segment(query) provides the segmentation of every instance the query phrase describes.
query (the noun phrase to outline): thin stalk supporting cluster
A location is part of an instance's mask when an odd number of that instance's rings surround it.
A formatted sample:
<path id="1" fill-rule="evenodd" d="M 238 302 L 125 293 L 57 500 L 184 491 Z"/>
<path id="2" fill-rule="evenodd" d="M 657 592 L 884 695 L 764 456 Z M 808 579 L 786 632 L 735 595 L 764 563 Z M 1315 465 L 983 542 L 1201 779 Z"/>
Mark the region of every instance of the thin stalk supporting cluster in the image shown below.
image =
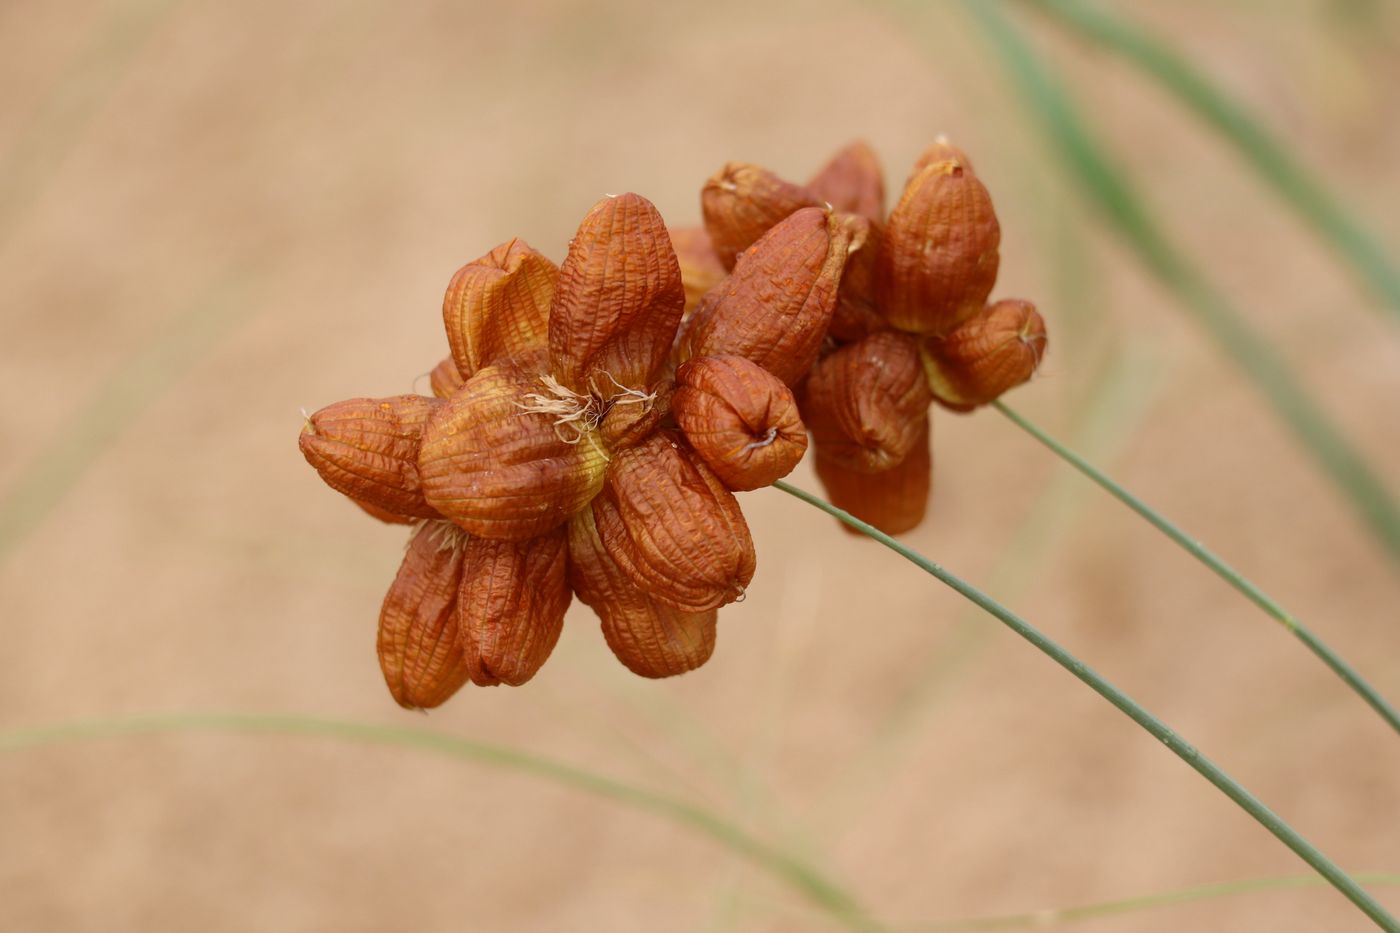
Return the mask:
<path id="1" fill-rule="evenodd" d="M 899 554 L 1005 624 L 1008 628 L 1040 650 L 1151 734 L 1291 849 L 1384 930 L 1400 933 L 1400 923 L 1366 892 L 1355 880 L 1255 796 L 1163 722 L 1044 633 L 972 585 L 878 529 L 810 493 L 780 481 L 773 486 L 829 514 Z"/>
<path id="2" fill-rule="evenodd" d="M 1160 513 L 1001 401 L 992 405 L 1011 421 L 1156 528 L 1287 629 L 1302 642 L 1374 710 L 1395 732 L 1400 733 L 1400 714 L 1351 666 L 1331 649 L 1300 621 L 1235 569 Z"/>

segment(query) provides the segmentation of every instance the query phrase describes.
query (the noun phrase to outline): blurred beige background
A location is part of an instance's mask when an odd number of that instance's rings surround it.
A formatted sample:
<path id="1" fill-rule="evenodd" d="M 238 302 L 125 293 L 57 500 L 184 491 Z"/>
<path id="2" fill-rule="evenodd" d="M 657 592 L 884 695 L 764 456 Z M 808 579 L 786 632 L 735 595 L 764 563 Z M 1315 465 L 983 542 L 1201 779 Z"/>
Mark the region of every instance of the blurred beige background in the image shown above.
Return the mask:
<path id="1" fill-rule="evenodd" d="M 1035 298 L 1053 332 L 1044 375 L 1010 399 L 1201 537 L 1302 617 L 1393 697 L 1400 696 L 1400 576 L 1260 400 L 1072 190 L 981 35 L 956 4 L 922 13 L 847 2 L 213 2 L 209 0 L 7 0 L 0 8 L 0 632 L 0 729 L 116 713 L 215 709 L 294 712 L 421 727 L 515 746 L 705 804 L 763 837 L 805 854 L 894 927 L 1145 894 L 1208 882 L 1302 873 L 1306 867 L 1177 759 L 1038 653 L 919 572 L 775 490 L 744 495 L 760 562 L 748 600 L 723 612 L 718 653 L 704 669 L 668 683 L 637 680 L 610 658 L 591 613 L 576 604 L 551 663 L 524 689 L 470 689 L 427 717 L 398 711 L 382 685 L 374 654 L 374 620 L 406 535 L 370 521 L 323 487 L 295 450 L 301 407 L 405 391 L 445 353 L 437 306 L 454 268 L 515 234 L 560 258 L 577 220 L 603 192 L 644 192 L 674 225 L 698 222 L 698 186 L 728 158 L 754 160 L 801 180 L 852 136 L 873 142 L 896 191 L 916 153 L 941 131 L 966 147 L 995 196 L 1004 232 L 1001 294 Z M 0 927 L 9 930 L 785 931 L 827 929 L 825 917 L 733 853 L 673 823 L 537 779 L 416 753 L 303 738 L 195 736 L 114 739 L 0 755 Z M 1026 614 L 1191 738 L 1347 868 L 1400 871 L 1400 743 L 1292 639 L 1115 503 L 1092 489 L 995 413 L 939 415 L 935 425 L 936 495 L 930 518 L 908 541 Z M 1013 9 L 1069 79 L 1170 227 L 1270 337 L 1400 495 L 1400 336 L 1301 225 L 1189 116 L 1122 64 Z M 1387 3 L 1120 3 L 1248 102 L 1400 253 L 1400 11 Z M 1318 888 L 1253 894 L 1084 922 L 1076 930 L 1368 930 L 1338 894 Z M 1400 911 L 1400 888 L 1378 894 Z"/>

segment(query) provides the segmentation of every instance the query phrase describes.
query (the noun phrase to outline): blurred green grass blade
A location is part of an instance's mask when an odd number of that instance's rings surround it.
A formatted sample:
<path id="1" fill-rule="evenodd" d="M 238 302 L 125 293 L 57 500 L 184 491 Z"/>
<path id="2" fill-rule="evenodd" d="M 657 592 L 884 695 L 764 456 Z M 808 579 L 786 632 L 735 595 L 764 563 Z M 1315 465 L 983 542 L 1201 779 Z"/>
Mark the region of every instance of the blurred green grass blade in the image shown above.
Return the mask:
<path id="1" fill-rule="evenodd" d="M 1272 349 L 1222 293 L 1168 239 L 1125 174 L 1116 167 L 1099 140 L 1094 139 L 1062 87 L 997 4 L 964 0 L 964 5 L 984 29 L 1030 107 L 1040 119 L 1074 178 L 1133 248 L 1146 267 L 1208 331 L 1228 359 L 1256 384 L 1279 416 L 1338 487 L 1396 564 L 1400 564 L 1400 511 L 1386 487 L 1293 376 L 1284 360 Z"/>
<path id="2" fill-rule="evenodd" d="M 899 928 L 922 933 L 962 933 L 970 931 L 1024 929 L 1037 929 L 1169 906 L 1257 892 L 1317 887 L 1326 884 L 1325 880 L 1316 875 L 1292 875 L 1199 885 L 1162 893 L 1104 901 L 1064 908 L 1047 909 L 1029 912 L 914 925 Z M 1400 886 L 1400 874 L 1381 872 L 1357 872 L 1352 875 L 1358 882 L 1374 886 Z"/>
<path id="3" fill-rule="evenodd" d="M 410 748 L 533 776 L 661 816 L 696 831 L 755 864 L 794 889 L 848 929 L 868 931 L 881 929 L 848 893 L 809 864 L 754 837 L 716 813 L 687 802 L 511 747 L 471 740 L 431 730 L 284 714 L 209 712 L 102 718 L 0 731 L 0 753 L 50 745 L 134 735 L 169 733 L 215 733 L 274 734 L 326 738 L 358 744 Z"/>
<path id="4" fill-rule="evenodd" d="M 890 549 L 988 613 L 1087 686 L 1165 746 L 1301 858 L 1387 933 L 1400 933 L 1400 923 L 1350 876 L 1288 823 L 1160 719 L 1027 620 L 939 564 L 820 497 L 780 480 L 772 487 L 817 508 Z"/>
<path id="5" fill-rule="evenodd" d="M 1293 158 L 1288 147 L 1251 116 L 1247 108 L 1231 98 L 1167 44 L 1157 41 L 1147 32 L 1099 6 L 1079 0 L 1027 0 L 1054 21 L 1120 55 L 1156 81 L 1239 151 L 1249 164 L 1353 270 L 1357 277 L 1383 301 L 1383 309 L 1400 321 L 1400 271 L 1383 246 L 1317 179 L 1317 175 Z"/>
<path id="6" fill-rule="evenodd" d="M 1288 630 L 1380 716 L 1393 731 L 1400 733 L 1400 713 L 1385 700 L 1374 687 L 1299 620 L 1233 567 L 1150 506 L 1093 465 L 998 399 L 991 404 L 1013 423 L 1149 523 Z"/>

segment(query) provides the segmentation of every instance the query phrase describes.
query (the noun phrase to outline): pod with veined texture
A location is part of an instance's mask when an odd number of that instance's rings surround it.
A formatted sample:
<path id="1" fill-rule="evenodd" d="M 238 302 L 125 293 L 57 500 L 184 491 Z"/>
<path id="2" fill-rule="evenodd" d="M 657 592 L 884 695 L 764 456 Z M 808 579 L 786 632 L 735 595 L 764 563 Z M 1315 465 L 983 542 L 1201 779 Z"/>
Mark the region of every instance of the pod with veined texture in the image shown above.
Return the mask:
<path id="1" fill-rule="evenodd" d="M 549 311 L 559 269 L 546 257 L 519 238 L 503 243 L 484 256 L 460 268 L 452 278 L 443 301 L 443 319 L 453 360 L 463 380 L 500 358 L 517 355 L 546 347 Z"/>
<path id="2" fill-rule="evenodd" d="M 457 636 L 472 682 L 478 685 L 521 685 L 533 677 L 550 655 L 560 635 L 571 593 L 567 580 L 567 526 L 561 526 L 542 536 L 519 542 L 472 538 L 464 548 L 461 584 L 457 602 Z"/>
<path id="3" fill-rule="evenodd" d="M 733 269 L 739 255 L 772 228 L 797 210 L 807 207 L 823 207 L 823 200 L 804 187 L 787 181 L 767 169 L 749 163 L 729 162 L 705 183 L 701 192 L 702 215 L 714 249 L 725 269 Z"/>
<path id="4" fill-rule="evenodd" d="M 535 537 L 560 525 L 592 499 L 601 487 L 607 458 L 586 429 L 569 420 L 587 411 L 585 399 L 555 398 L 550 391 L 543 352 L 501 361 L 479 371 L 428 420 L 417 462 L 424 495 L 433 507 L 473 535 L 515 541 Z M 531 410 L 531 398 L 562 402 L 558 410 Z"/>
<path id="5" fill-rule="evenodd" d="M 857 214 L 878 223 L 883 217 L 885 195 L 882 170 L 877 156 L 867 143 L 858 139 L 839 150 L 807 183 L 807 189 L 835 210 Z"/>
<path id="6" fill-rule="evenodd" d="M 878 473 L 857 472 L 823 457 L 819 446 L 815 458 L 815 469 L 831 503 L 889 534 L 898 534 L 914 529 L 924 519 L 932 483 L 932 460 L 929 441 L 929 418 L 926 412 L 920 420 L 917 438 L 909 452 L 897 465 Z M 851 533 L 859 533 L 843 523 L 841 527 Z"/>
<path id="7" fill-rule="evenodd" d="M 699 667 L 707 661 L 715 648 L 717 609 L 689 613 L 653 599 L 640 590 L 604 549 L 596 527 L 592 509 L 584 509 L 569 524 L 569 581 L 580 599 L 597 613 L 607 645 L 627 668 L 640 676 L 655 678 L 674 676 Z"/>
<path id="8" fill-rule="evenodd" d="M 703 612 L 739 599 L 753 576 L 755 565 L 753 542 L 736 499 L 713 472 L 684 445 L 683 435 L 660 431 L 642 443 L 617 454 L 609 466 L 603 491 L 593 503 L 593 514 L 604 549 L 636 585 L 653 598 L 688 612 Z"/>
<path id="9" fill-rule="evenodd" d="M 445 403 L 437 399 L 412 394 L 379 399 L 363 398 L 350 399 L 325 407 L 309 417 L 298 441 L 303 455 L 328 485 L 364 505 L 406 518 L 437 518 L 440 514 L 426 501 L 418 470 L 418 452 L 429 416 Z"/>
<path id="10" fill-rule="evenodd" d="M 411 709 L 436 707 L 453 695 L 468 680 L 468 670 L 458 643 L 456 610 L 465 536 L 447 521 L 425 522 L 414 534 L 400 569 L 384 600 L 380 615 L 377 643 L 381 669 L 393 697 L 401 706 Z"/>
<path id="11" fill-rule="evenodd" d="M 732 491 L 751 490 L 767 486 L 791 472 L 807 450 L 807 435 L 791 390 L 776 377 L 758 365 L 735 355 L 692 359 L 678 368 L 671 406 L 675 418 L 693 449 Z"/>
<path id="12" fill-rule="evenodd" d="M 901 462 L 917 443 L 932 396 L 927 385 L 915 336 L 883 331 L 836 350 L 817 365 L 805 387 L 800 409 L 811 432 L 819 454 L 826 461 L 856 472 L 879 473 Z"/>
<path id="13" fill-rule="evenodd" d="M 927 380 L 936 400 L 950 409 L 964 412 L 993 401 L 1006 391 L 1030 380 L 1043 358 L 1048 340 L 1044 321 L 1030 302 L 1017 299 L 1004 299 L 993 304 L 946 336 L 927 338 L 921 345 Z"/>

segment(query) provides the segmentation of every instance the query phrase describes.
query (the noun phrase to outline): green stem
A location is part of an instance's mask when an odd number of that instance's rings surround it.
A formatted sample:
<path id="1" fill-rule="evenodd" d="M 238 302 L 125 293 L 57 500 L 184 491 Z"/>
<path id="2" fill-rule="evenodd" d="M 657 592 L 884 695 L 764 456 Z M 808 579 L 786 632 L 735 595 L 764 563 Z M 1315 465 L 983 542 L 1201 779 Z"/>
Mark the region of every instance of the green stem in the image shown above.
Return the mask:
<path id="1" fill-rule="evenodd" d="M 1313 399 L 1314 395 L 1295 379 L 1286 361 L 1266 342 L 1254 326 L 1169 237 L 1127 175 L 1119 169 L 1101 140 L 1095 139 L 1067 93 L 996 3 L 965 0 L 964 6 L 980 24 L 1007 65 L 1010 74 L 1083 189 L 1136 252 L 1148 271 L 1188 309 L 1216 342 L 1225 357 L 1253 381 L 1273 409 L 1338 488 L 1350 499 L 1354 512 L 1386 548 L 1393 563 L 1400 565 L 1400 509 L 1383 481 Z"/>
<path id="2" fill-rule="evenodd" d="M 1160 893 L 1029 912 L 914 925 L 910 929 L 930 933 L 950 933 L 961 931 L 1039 928 L 1149 909 L 1254 892 L 1304 888 L 1324 884 L 1324 880 L 1315 875 L 1296 875 L 1206 884 Z M 1400 886 L 1400 874 L 1380 872 L 1362 872 L 1353 874 L 1357 880 L 1373 886 Z"/>
<path id="3" fill-rule="evenodd" d="M 1262 124 L 1253 119 L 1247 108 L 1191 66 L 1189 61 L 1144 30 L 1098 6 L 1075 0 L 1031 0 L 1031 5 L 1043 10 L 1050 18 L 1119 55 L 1150 76 L 1239 151 L 1252 167 L 1334 252 L 1350 265 L 1354 273 L 1385 302 L 1384 308 L 1400 320 L 1400 273 L 1378 240 L 1292 155 L 1289 147 L 1272 136 Z"/>
<path id="4" fill-rule="evenodd" d="M 1151 524 L 1290 631 L 1385 720 L 1392 729 L 1400 734 L 1400 715 L 1367 681 L 1296 618 L 1222 559 L 1095 467 L 999 400 L 992 405 L 1014 423 Z"/>
<path id="5" fill-rule="evenodd" d="M 293 715 L 212 712 L 95 719 L 0 731 L 0 752 L 74 741 L 153 733 L 214 732 L 313 736 L 363 744 L 407 747 L 544 778 L 668 818 L 713 839 L 782 880 L 852 930 L 873 931 L 881 929 L 847 893 L 807 863 L 756 838 L 716 814 L 693 804 L 509 747 L 475 741 L 428 730 Z"/>
<path id="6" fill-rule="evenodd" d="M 869 524 L 810 493 L 780 481 L 773 486 L 825 512 L 893 550 L 987 612 L 1055 661 L 1161 742 L 1285 844 L 1388 933 L 1400 933 L 1400 923 L 1346 873 L 1273 811 L 1164 723 L 1049 637 L 983 592 Z"/>

